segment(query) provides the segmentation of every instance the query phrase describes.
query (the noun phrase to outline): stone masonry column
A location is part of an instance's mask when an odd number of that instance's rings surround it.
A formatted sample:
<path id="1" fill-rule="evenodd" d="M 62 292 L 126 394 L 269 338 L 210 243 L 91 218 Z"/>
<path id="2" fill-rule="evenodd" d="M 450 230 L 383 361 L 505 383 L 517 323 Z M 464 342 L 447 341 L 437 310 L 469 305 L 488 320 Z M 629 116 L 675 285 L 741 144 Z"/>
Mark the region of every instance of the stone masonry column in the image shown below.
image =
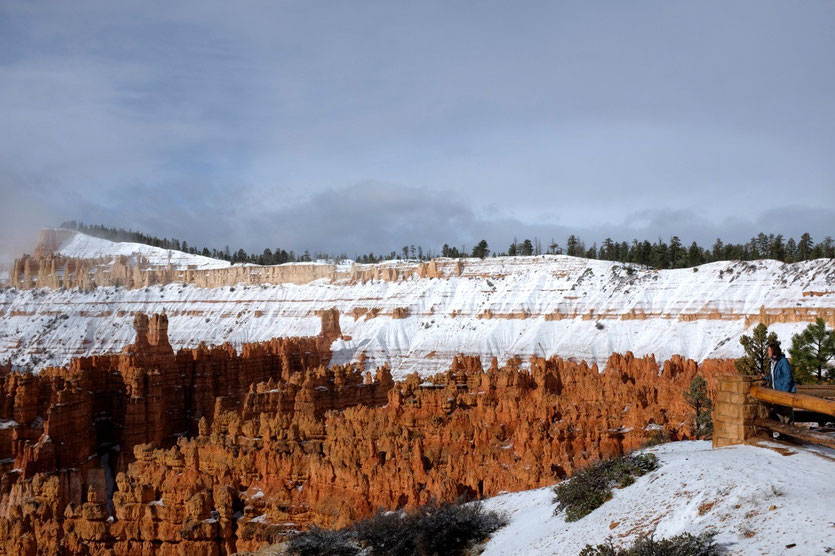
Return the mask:
<path id="1" fill-rule="evenodd" d="M 769 413 L 766 405 L 751 396 L 749 392 L 752 386 L 761 383 L 761 379 L 753 376 L 737 375 L 727 375 L 718 377 L 718 385 L 713 414 L 713 433 L 712 442 L 714 448 L 745 443 L 753 439 L 765 435 L 753 423 L 756 418 L 767 418 Z"/>

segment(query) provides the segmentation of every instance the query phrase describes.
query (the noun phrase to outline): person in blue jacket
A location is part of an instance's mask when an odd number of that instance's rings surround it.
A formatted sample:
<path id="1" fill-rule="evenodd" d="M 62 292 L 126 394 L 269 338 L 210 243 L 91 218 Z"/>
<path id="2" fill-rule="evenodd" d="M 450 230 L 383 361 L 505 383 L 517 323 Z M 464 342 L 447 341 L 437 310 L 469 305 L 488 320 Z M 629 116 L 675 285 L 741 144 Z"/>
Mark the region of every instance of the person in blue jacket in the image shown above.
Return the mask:
<path id="1" fill-rule="evenodd" d="M 767 354 L 770 360 L 770 372 L 765 377 L 768 385 L 773 389 L 793 393 L 797 391 L 792 376 L 792 369 L 788 360 L 782 352 L 779 342 L 767 345 Z M 783 406 L 775 405 L 774 412 L 781 422 L 790 423 L 794 421 L 792 408 Z"/>

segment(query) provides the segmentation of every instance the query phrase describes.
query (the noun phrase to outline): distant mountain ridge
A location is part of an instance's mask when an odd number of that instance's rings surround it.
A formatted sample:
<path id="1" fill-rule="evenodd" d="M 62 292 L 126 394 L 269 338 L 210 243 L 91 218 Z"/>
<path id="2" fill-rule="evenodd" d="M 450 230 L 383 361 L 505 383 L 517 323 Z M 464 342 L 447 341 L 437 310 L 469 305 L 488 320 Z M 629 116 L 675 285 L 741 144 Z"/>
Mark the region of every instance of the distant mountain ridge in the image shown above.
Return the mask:
<path id="1" fill-rule="evenodd" d="M 199 342 L 239 344 L 278 337 L 316 334 L 320 311 L 337 308 L 343 337 L 333 342 L 334 363 L 364 359 L 369 367 L 389 362 L 396 378 L 416 370 L 424 375 L 447 368 L 456 352 L 481 356 L 484 364 L 499 358 L 560 355 L 602 364 L 612 352 L 631 352 L 664 360 L 676 354 L 697 360 L 739 356 L 738 337 L 760 321 L 772 327 L 784 342 L 819 315 L 835 327 L 835 260 L 821 259 L 790 264 L 774 261 L 718 262 L 687 269 L 651 270 L 635 265 L 557 255 L 476 259 L 436 259 L 430 262 L 396 261 L 372 265 L 292 264 L 266 267 L 239 265 L 183 269 L 200 259 L 181 259 L 174 265 L 166 250 L 149 252 L 147 248 L 75 234 L 47 259 L 29 259 L 28 265 L 53 260 L 56 268 L 40 268 L 57 282 L 71 279 L 68 269 L 80 259 L 63 256 L 98 257 L 103 261 L 90 270 L 86 289 L 53 287 L 37 290 L 39 273 L 31 273 L 29 287 L 0 290 L 0 361 L 9 359 L 21 369 L 66 363 L 71 357 L 121 350 L 133 335 L 125 317 L 137 311 L 169 314 L 174 332 L 170 340 L 175 347 L 195 347 Z M 114 278 L 121 267 L 127 285 L 102 287 L 94 281 Z M 120 260 L 146 258 L 151 268 L 141 272 Z"/>

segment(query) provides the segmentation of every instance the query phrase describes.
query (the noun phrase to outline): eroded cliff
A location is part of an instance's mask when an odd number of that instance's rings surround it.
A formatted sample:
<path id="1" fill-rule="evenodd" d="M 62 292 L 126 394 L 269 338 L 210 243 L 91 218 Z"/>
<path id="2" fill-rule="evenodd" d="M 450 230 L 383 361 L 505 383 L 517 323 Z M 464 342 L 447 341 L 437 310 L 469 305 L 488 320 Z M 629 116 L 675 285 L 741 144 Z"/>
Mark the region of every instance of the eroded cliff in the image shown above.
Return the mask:
<path id="1" fill-rule="evenodd" d="M 709 360 L 701 365 L 674 356 L 660 368 L 653 359 L 612 354 L 603 373 L 597 367 L 558 358 L 532 358 L 527 371 L 514 359 L 501 368 L 495 359 L 486 371 L 478 357 L 457 356 L 449 370 L 425 380 L 414 374 L 395 384 L 387 366 L 368 374 L 358 366 L 328 365 L 330 343 L 340 335 L 338 312 L 322 312 L 322 335 L 245 345 L 240 355 L 228 346 L 173 352 L 167 338 L 167 318 L 135 316 L 136 340 L 120 354 L 74 360 L 67 369 L 48 369 L 36 376 L 4 372 L 0 394 L 0 458 L 0 548 L 7 553 L 34 554 L 39 551 L 99 554 L 113 553 L 216 554 L 251 549 L 281 537 L 282 533 L 314 523 L 336 527 L 384 508 L 411 506 L 434 499 L 477 498 L 551 483 L 593 460 L 633 449 L 661 430 L 675 439 L 692 437 L 690 411 L 680 395 L 698 371 L 712 384 L 718 374 L 733 371 L 730 361 Z"/>
<path id="2" fill-rule="evenodd" d="M 134 340 L 127 315 L 166 312 L 172 324 L 171 342 L 176 349 L 228 342 L 236 347 L 277 337 L 316 335 L 321 311 L 337 307 L 343 337 L 331 346 L 335 363 L 356 363 L 364 358 L 370 368 L 389 363 L 397 380 L 416 370 L 424 377 L 447 370 L 457 352 L 480 356 L 484 360 L 556 355 L 604 365 L 612 352 L 655 356 L 661 362 L 676 354 L 699 361 L 741 356 L 740 336 L 762 321 L 786 342 L 818 317 L 835 326 L 835 261 L 823 259 L 792 264 L 770 261 L 712 263 L 691 269 L 653 270 L 631 265 L 557 255 L 456 260 L 440 259 L 423 263 L 400 261 L 369 265 L 288 264 L 269 267 L 236 264 L 133 244 L 115 243 L 76 234 L 67 246 L 53 250 L 62 238 L 45 238 L 36 258 L 21 259 L 12 273 L 17 287 L 0 287 L 0 362 L 10 361 L 16 370 L 68 365 L 71 358 L 119 351 Z"/>

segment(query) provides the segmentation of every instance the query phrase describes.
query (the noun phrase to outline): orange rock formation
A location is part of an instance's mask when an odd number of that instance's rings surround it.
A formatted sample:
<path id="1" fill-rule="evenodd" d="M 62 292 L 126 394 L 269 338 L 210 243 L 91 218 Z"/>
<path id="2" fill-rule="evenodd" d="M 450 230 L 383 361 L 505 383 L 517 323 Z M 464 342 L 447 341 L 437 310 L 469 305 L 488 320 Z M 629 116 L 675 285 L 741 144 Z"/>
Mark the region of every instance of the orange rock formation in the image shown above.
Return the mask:
<path id="1" fill-rule="evenodd" d="M 713 386 L 717 375 L 734 371 L 731 361 L 709 361 L 699 367 L 692 361 L 673 358 L 660 370 L 653 359 L 613 354 L 602 374 L 596 367 L 557 358 L 532 358 L 529 370 L 521 370 L 517 359 L 500 368 L 495 360 L 485 372 L 479 358 L 458 356 L 450 370 L 424 381 L 416 374 L 396 384 L 385 366 L 372 375 L 352 366 L 327 366 L 329 341 L 338 336 L 338 312 L 323 312 L 323 336 L 245 345 L 240 355 L 227 346 L 173 352 L 168 341 L 166 316 L 135 316 L 136 342 L 118 355 L 77 359 L 66 369 L 49 369 L 36 376 L 5 373 L 0 380 L 0 527 L 0 551 L 5 553 L 160 554 L 225 554 L 275 542 L 283 533 L 313 523 L 338 527 L 377 509 L 415 506 L 431 499 L 475 498 L 550 484 L 591 461 L 637 448 L 656 430 L 664 430 L 674 439 L 691 438 L 691 412 L 681 394 L 697 371 Z"/>

